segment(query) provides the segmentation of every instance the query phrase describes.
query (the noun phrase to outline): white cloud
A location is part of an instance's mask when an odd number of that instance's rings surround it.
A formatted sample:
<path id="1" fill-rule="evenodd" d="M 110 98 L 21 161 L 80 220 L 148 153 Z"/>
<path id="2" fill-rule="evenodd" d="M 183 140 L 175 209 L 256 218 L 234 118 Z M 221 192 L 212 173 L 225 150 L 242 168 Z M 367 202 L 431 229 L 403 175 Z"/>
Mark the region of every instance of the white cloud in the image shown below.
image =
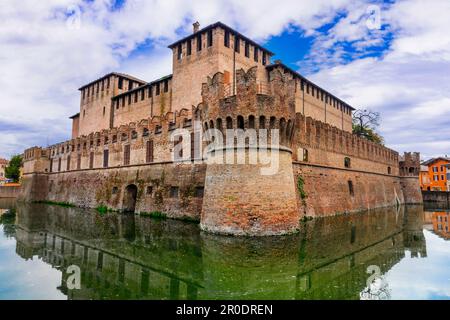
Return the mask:
<path id="1" fill-rule="evenodd" d="M 450 154 L 450 85 L 449 81 L 450 63 L 450 35 L 447 31 L 450 25 L 447 15 L 450 10 L 450 4 L 447 0 L 425 2 L 412 0 L 395 3 L 382 12 L 384 21 L 394 35 L 391 45 L 381 58 L 367 58 L 357 59 L 346 64 L 336 65 L 323 69 L 310 77 L 331 90 L 354 106 L 372 109 L 381 112 L 383 120 L 381 130 L 389 146 L 399 151 L 421 151 L 423 158 Z M 335 31 L 331 30 L 328 34 L 321 37 L 334 39 Z M 315 50 L 321 50 L 318 44 Z"/>
<path id="2" fill-rule="evenodd" d="M 447 63 L 450 59 L 448 25 L 445 13 L 449 11 L 447 1 L 403 1 L 384 7 L 383 22 L 389 28 L 368 31 L 365 25 L 367 3 L 347 0 L 319 1 L 306 1 L 288 0 L 278 3 L 275 11 L 273 1 L 203 0 L 189 2 L 180 0 L 148 1 L 128 0 L 117 10 L 112 10 L 113 0 L 84 1 L 80 0 L 64 0 L 38 1 L 27 0 L 19 2 L 3 0 L 0 15 L 0 61 L 2 68 L 0 75 L 0 156 L 9 156 L 31 145 L 53 143 L 67 139 L 70 134 L 70 121 L 66 118 L 79 110 L 78 87 L 110 71 L 124 71 L 149 81 L 171 72 L 171 56 L 166 45 L 191 31 L 191 23 L 198 19 L 203 26 L 220 20 L 238 29 L 247 35 L 261 41 L 289 29 L 299 30 L 306 35 L 314 35 L 316 39 L 309 56 L 309 63 L 325 68 L 313 77 L 326 88 L 358 106 L 372 107 L 382 111 L 385 120 L 383 129 L 391 146 L 400 146 L 409 141 L 419 142 L 424 141 L 422 134 L 428 132 L 429 123 L 422 121 L 424 116 L 437 130 L 434 136 L 441 140 L 448 139 L 442 134 L 447 130 L 437 126 L 445 123 L 448 108 L 438 106 L 449 102 L 445 90 Z M 348 53 L 344 44 L 350 44 L 354 49 L 353 58 L 361 58 L 374 47 L 383 45 L 383 37 L 390 32 L 395 35 L 390 51 L 382 59 L 366 58 L 347 64 L 345 58 Z M 406 106 L 415 112 L 416 119 L 402 119 Z M 339 16 L 339 21 L 324 35 L 319 28 L 334 21 Z M 431 145 L 423 150 L 430 155 L 444 151 Z M 426 106 L 432 104 L 432 113 L 425 112 Z M 401 123 L 396 131 L 395 119 L 400 119 Z M 138 45 L 147 49 L 134 52 Z M 440 119 L 429 119 L 433 113 Z M 395 132 L 403 134 L 397 140 Z M 405 137 L 405 130 L 412 133 Z"/>

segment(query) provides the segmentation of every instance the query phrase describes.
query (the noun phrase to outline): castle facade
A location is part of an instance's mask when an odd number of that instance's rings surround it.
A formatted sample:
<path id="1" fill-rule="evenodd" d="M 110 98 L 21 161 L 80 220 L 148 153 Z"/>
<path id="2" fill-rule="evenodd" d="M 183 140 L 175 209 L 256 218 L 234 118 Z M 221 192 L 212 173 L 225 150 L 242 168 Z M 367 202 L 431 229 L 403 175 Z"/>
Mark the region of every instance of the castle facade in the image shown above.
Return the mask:
<path id="1" fill-rule="evenodd" d="M 200 221 L 202 229 L 213 232 L 237 235 L 274 235 L 295 232 L 303 216 L 322 216 L 400 204 L 422 202 L 418 179 L 420 157 L 418 153 L 407 153 L 402 158 L 393 150 L 352 135 L 352 107 L 278 61 L 270 62 L 273 53 L 236 31 L 219 22 L 200 30 L 196 23 L 193 34 L 170 45 L 173 57 L 173 73 L 155 81 L 147 82 L 125 74 L 112 73 L 81 87 L 80 112 L 72 117 L 72 139 L 46 148 L 34 147 L 24 151 L 24 178 L 21 198 L 26 200 L 64 202 L 83 207 L 105 206 L 112 209 L 142 213 L 161 212 L 173 218 L 186 218 Z"/>

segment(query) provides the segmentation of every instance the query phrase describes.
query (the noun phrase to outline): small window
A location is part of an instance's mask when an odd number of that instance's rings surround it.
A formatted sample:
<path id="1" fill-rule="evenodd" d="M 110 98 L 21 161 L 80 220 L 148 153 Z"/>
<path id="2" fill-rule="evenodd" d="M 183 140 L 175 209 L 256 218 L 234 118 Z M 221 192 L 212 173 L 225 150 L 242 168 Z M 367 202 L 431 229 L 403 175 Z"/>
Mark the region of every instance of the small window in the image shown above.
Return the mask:
<path id="1" fill-rule="evenodd" d="M 265 65 L 266 65 L 267 61 L 266 53 L 264 52 L 263 51 L 262 60 L 262 64 Z"/>
<path id="2" fill-rule="evenodd" d="M 129 91 L 133 89 L 133 82 L 129 80 L 128 83 L 128 89 Z"/>
<path id="3" fill-rule="evenodd" d="M 160 95 L 160 83 L 157 83 L 156 86 L 156 95 Z"/>
<path id="4" fill-rule="evenodd" d="M 204 195 L 204 187 L 198 186 L 197 188 L 196 186 L 195 193 L 195 197 L 203 197 Z"/>
<path id="5" fill-rule="evenodd" d="M 144 128 L 143 131 L 143 135 L 142 133 L 143 137 L 148 137 L 149 136 L 149 132 L 148 128 Z"/>
<path id="6" fill-rule="evenodd" d="M 153 186 L 147 186 L 146 190 L 146 194 L 148 195 L 152 195 L 153 193 Z"/>
<path id="7" fill-rule="evenodd" d="M 119 77 L 118 84 L 118 89 L 123 89 L 123 78 Z"/>
<path id="8" fill-rule="evenodd" d="M 177 59 L 180 60 L 181 60 L 182 56 L 182 46 L 180 43 L 177 47 Z"/>
<path id="9" fill-rule="evenodd" d="M 237 117 L 238 129 L 244 129 L 244 118 L 242 116 L 239 116 Z"/>
<path id="10" fill-rule="evenodd" d="M 119 189 L 117 188 L 119 187 L 113 187 L 112 190 L 112 194 L 118 194 Z"/>
<path id="11" fill-rule="evenodd" d="M 179 188 L 174 186 L 173 185 L 170 189 L 170 198 L 178 198 Z"/>
<path id="12" fill-rule="evenodd" d="M 302 157 L 304 162 L 308 162 L 309 158 L 309 153 L 307 149 L 303 149 L 303 157 Z"/>
<path id="13" fill-rule="evenodd" d="M 349 192 L 349 194 L 352 196 L 354 196 L 354 190 L 353 183 L 350 179 L 348 182 Z"/>
<path id="14" fill-rule="evenodd" d="M 192 44 L 191 39 L 187 41 L 187 54 L 188 56 L 191 55 L 192 51 Z"/>
<path id="15" fill-rule="evenodd" d="M 235 52 L 240 53 L 240 38 L 236 35 L 235 34 L 234 48 Z"/>
<path id="16" fill-rule="evenodd" d="M 257 62 L 259 61 L 258 56 L 259 54 L 258 49 L 255 45 L 254 50 L 254 61 Z"/>
<path id="17" fill-rule="evenodd" d="M 345 157 L 344 160 L 344 164 L 345 168 L 350 168 L 351 166 L 351 159 L 349 157 Z"/>
<path id="18" fill-rule="evenodd" d="M 213 44 L 213 31 L 214 30 L 210 29 L 207 34 L 207 43 L 208 47 L 212 46 Z"/>
<path id="19" fill-rule="evenodd" d="M 145 91 L 143 88 L 141 91 L 141 101 L 145 99 Z"/>
<path id="20" fill-rule="evenodd" d="M 248 58 L 250 54 L 250 46 L 248 41 L 246 41 L 245 44 L 245 56 Z"/>
<path id="21" fill-rule="evenodd" d="M 389 166 L 387 170 L 389 175 L 390 173 L 391 175 L 392 171 L 391 166 L 390 168 Z"/>
<path id="22" fill-rule="evenodd" d="M 137 131 L 133 130 L 131 133 L 131 139 L 136 139 L 138 136 Z"/>
<path id="23" fill-rule="evenodd" d="M 201 51 L 202 49 L 202 35 L 200 34 L 198 35 L 197 36 L 197 51 Z"/>
<path id="24" fill-rule="evenodd" d="M 225 30 L 224 39 L 224 45 L 225 47 L 229 47 L 230 45 L 230 34 L 228 30 Z"/>
<path id="25" fill-rule="evenodd" d="M 117 135 L 113 135 L 112 138 L 112 143 L 116 143 L 117 141 Z"/>
<path id="26" fill-rule="evenodd" d="M 169 91 L 168 80 L 165 80 L 164 83 L 164 92 L 168 92 Z"/>

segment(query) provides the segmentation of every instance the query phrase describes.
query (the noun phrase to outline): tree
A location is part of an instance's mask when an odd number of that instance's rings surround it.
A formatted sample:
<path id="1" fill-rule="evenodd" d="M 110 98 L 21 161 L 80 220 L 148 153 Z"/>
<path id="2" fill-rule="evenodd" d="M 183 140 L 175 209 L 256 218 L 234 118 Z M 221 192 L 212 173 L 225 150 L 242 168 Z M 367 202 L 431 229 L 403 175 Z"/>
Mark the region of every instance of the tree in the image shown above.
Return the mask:
<path id="1" fill-rule="evenodd" d="M 383 145 L 384 143 L 384 138 L 375 131 L 379 124 L 381 119 L 379 113 L 364 109 L 365 110 L 356 110 L 353 114 L 353 133 L 360 137 L 364 138 L 370 141 Z"/>
<path id="2" fill-rule="evenodd" d="M 20 155 L 16 155 L 11 158 L 11 159 L 8 165 L 5 169 L 5 174 L 6 178 L 11 179 L 15 182 L 19 182 L 20 176 L 20 169 L 22 165 L 22 158 Z"/>

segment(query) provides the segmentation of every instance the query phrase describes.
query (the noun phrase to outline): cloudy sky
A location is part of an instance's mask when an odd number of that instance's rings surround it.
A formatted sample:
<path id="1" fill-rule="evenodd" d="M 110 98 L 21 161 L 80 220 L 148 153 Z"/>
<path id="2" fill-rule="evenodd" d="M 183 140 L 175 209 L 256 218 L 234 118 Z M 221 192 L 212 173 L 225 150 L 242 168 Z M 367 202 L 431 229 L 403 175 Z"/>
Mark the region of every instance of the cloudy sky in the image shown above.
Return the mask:
<path id="1" fill-rule="evenodd" d="M 259 42 L 276 53 L 276 57 L 357 108 L 368 108 L 381 113 L 382 119 L 380 131 L 385 138 L 387 146 L 400 151 L 421 151 L 423 158 L 450 154 L 450 0 L 365 1 L 343 0 L 282 0 L 278 1 L 204 0 L 193 1 L 177 0 L 144 1 L 82 0 L 0 0 L 0 157 L 9 157 L 29 146 L 53 144 L 70 138 L 71 123 L 68 117 L 79 111 L 79 94 L 76 88 L 111 71 L 126 72 L 149 81 L 171 73 L 171 55 L 167 45 L 192 31 L 192 22 L 198 20 L 202 26 L 218 21 L 222 21 Z"/>

